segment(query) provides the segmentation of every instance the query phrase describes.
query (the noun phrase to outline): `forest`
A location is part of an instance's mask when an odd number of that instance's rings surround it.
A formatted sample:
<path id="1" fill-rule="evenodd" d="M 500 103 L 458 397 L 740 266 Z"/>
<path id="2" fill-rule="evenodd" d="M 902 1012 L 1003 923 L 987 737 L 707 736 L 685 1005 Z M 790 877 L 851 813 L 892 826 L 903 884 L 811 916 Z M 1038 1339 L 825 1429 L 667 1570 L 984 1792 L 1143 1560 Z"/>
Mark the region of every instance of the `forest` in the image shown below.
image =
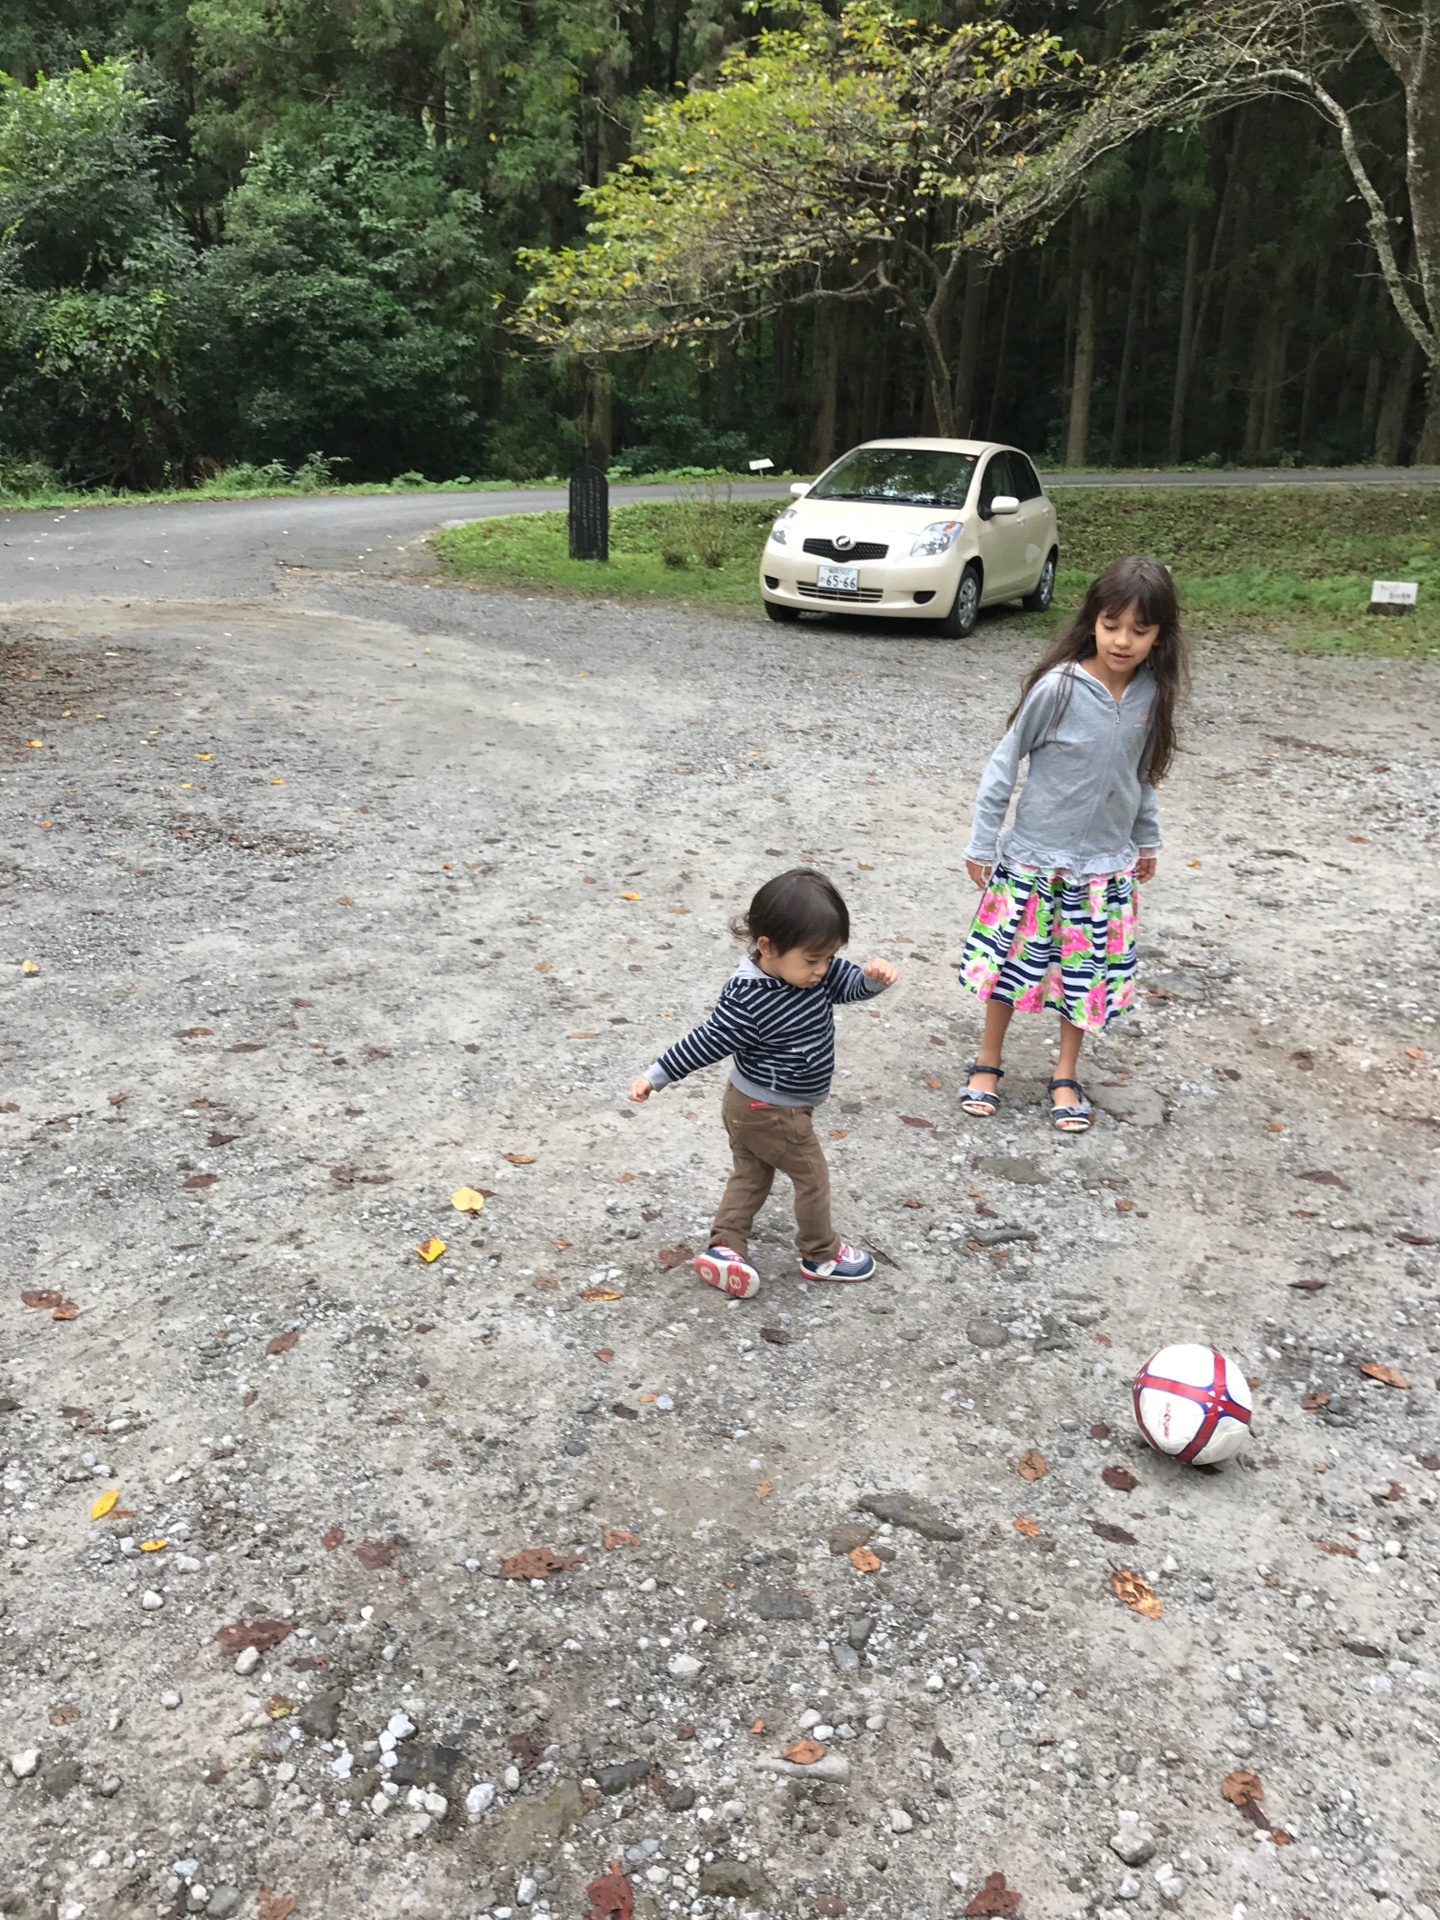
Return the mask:
<path id="1" fill-rule="evenodd" d="M 845 284 L 793 275 L 722 329 L 649 337 L 625 352 L 581 351 L 573 331 L 516 326 L 548 261 L 584 255 L 600 195 L 679 101 L 704 116 L 748 57 L 793 15 L 732 0 L 0 0 L 0 490 L 192 486 L 227 471 L 346 481 L 525 479 L 564 473 L 588 453 L 618 474 L 685 468 L 741 470 L 752 456 L 807 472 L 865 436 L 953 430 L 1016 441 L 1053 466 L 1398 464 L 1436 455 L 1427 418 L 1427 357 L 1376 257 L 1377 217 L 1424 329 L 1434 244 L 1407 197 L 1407 84 L 1366 14 L 1424 25 L 1435 0 L 1333 7 L 1345 39 L 1327 77 L 1384 211 L 1367 206 L 1336 122 L 1290 88 L 1242 89 L 1199 112 L 1152 113 L 1076 167 L 1074 190 L 991 246 L 944 238 L 953 286 L 926 344 L 881 273 Z M 944 33 L 979 16 L 1051 39 L 1075 73 L 1097 69 L 1176 11 L 1108 0 L 989 7 L 925 0 L 886 30 Z"/>

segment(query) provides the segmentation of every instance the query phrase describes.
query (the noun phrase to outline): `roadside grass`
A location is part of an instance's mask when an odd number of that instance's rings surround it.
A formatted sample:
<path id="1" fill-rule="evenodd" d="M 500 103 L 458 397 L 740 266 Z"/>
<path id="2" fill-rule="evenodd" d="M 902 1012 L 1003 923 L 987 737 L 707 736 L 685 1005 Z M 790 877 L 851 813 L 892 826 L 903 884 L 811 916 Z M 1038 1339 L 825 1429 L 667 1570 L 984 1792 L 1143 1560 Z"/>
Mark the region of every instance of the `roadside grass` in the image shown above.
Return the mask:
<path id="1" fill-rule="evenodd" d="M 1440 656 L 1440 488 L 1417 486 L 1258 486 L 1253 490 L 1194 488 L 1100 489 L 1058 493 L 1062 562 L 1051 624 L 1066 617 L 1095 573 L 1120 553 L 1150 552 L 1173 568 L 1185 611 L 1194 625 L 1217 637 L 1229 629 L 1270 635 L 1293 650 L 1398 656 Z M 763 536 L 779 502 L 695 497 L 679 502 L 625 505 L 612 510 L 609 564 L 571 561 L 563 511 L 472 522 L 436 535 L 436 550 L 455 576 L 478 584 L 549 589 L 608 598 L 652 599 L 758 612 L 757 571 Z M 1374 578 L 1414 580 L 1419 584 L 1419 606 L 1401 618 L 1367 613 Z"/>

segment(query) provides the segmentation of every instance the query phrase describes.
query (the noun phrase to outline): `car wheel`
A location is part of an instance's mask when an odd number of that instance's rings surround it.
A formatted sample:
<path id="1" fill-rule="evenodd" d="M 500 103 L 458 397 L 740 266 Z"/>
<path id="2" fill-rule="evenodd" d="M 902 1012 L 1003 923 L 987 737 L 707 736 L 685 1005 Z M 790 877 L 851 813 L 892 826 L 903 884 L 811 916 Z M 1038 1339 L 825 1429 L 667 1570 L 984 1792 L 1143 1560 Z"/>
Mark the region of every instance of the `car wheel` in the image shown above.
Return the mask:
<path id="1" fill-rule="evenodd" d="M 1053 598 L 1057 561 L 1056 551 L 1052 549 L 1045 562 L 1036 585 L 1032 591 L 1022 597 L 1021 605 L 1028 611 L 1043 612 L 1049 608 Z"/>
<path id="2" fill-rule="evenodd" d="M 797 621 L 800 615 L 800 609 L 768 600 L 762 602 L 767 616 L 772 622 L 787 623 Z"/>
<path id="3" fill-rule="evenodd" d="M 967 638 L 973 631 L 977 622 L 981 596 L 981 576 L 978 568 L 972 563 L 965 568 L 959 583 L 954 600 L 948 612 L 939 622 L 939 631 L 944 638 Z"/>

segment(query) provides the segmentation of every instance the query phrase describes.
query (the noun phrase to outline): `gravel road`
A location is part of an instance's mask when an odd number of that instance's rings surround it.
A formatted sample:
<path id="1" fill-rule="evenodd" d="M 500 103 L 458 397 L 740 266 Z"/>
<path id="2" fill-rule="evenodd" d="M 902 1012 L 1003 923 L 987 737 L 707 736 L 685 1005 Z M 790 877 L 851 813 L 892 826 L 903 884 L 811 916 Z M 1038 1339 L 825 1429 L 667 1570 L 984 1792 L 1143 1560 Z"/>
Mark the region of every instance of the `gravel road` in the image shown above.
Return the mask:
<path id="1" fill-rule="evenodd" d="M 14 1920 L 130 1920 L 150 1914 L 577 1918 L 613 1861 L 640 1918 L 946 1920 L 967 1911 L 1029 1916 L 1436 1920 L 1440 1655 L 1436 953 L 1437 672 L 1416 663 L 1294 659 L 1238 637 L 1206 644 L 1142 924 L 1143 1012 L 1084 1056 L 1101 1119 L 1081 1140 L 1046 1131 L 1043 1030 L 1019 1028 L 999 1120 L 966 1121 L 954 1100 L 978 1027 L 950 972 L 973 901 L 960 867 L 973 783 L 1034 645 L 1018 613 L 958 644 L 304 571 L 270 584 L 264 555 L 250 591 L 156 604 L 72 600 L 13 612 L 0 651 L 6 950 L 0 962 L 0 1154 L 7 1221 L 0 1379 L 5 1581 L 0 1608 L 0 1912 Z M 886 1256 L 870 1286 L 804 1287 L 780 1202 L 762 1220 L 759 1299 L 726 1304 L 688 1272 L 725 1170 L 715 1070 L 635 1110 L 625 1084 L 709 1005 L 734 956 L 724 924 L 762 876 L 803 859 L 834 873 L 852 904 L 856 954 L 894 958 L 902 983 L 877 1007 L 844 1011 L 828 1133 L 844 1230 Z M 1207 1475 L 1145 1453 L 1128 1418 L 1129 1377 L 1155 1345 L 1188 1337 L 1221 1344 L 1254 1380 L 1256 1427 L 1239 1462 Z M 411 499 L 369 501 L 374 537 L 412 538 Z M 1120 1604 L 1117 1569 L 1149 1580 L 1158 1619 Z M 787 1772 L 784 1750 L 806 1735 L 825 1759 Z M 302 502 L 244 506 L 265 526 Z"/>

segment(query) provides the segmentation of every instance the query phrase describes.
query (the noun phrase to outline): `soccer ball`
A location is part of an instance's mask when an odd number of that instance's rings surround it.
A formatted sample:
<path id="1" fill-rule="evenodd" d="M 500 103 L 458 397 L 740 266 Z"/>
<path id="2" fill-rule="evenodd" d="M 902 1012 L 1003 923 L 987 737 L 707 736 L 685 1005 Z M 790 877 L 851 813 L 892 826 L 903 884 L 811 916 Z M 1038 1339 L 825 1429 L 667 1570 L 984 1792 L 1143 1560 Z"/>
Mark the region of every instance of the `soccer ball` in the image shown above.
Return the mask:
<path id="1" fill-rule="evenodd" d="M 1187 1463 L 1211 1465 L 1234 1457 L 1242 1446 L 1251 1421 L 1252 1403 L 1246 1379 L 1234 1360 L 1217 1350 L 1194 1342 L 1167 1346 L 1155 1352 L 1136 1374 L 1133 1384 L 1134 1415 L 1143 1437 L 1158 1451 Z"/>

